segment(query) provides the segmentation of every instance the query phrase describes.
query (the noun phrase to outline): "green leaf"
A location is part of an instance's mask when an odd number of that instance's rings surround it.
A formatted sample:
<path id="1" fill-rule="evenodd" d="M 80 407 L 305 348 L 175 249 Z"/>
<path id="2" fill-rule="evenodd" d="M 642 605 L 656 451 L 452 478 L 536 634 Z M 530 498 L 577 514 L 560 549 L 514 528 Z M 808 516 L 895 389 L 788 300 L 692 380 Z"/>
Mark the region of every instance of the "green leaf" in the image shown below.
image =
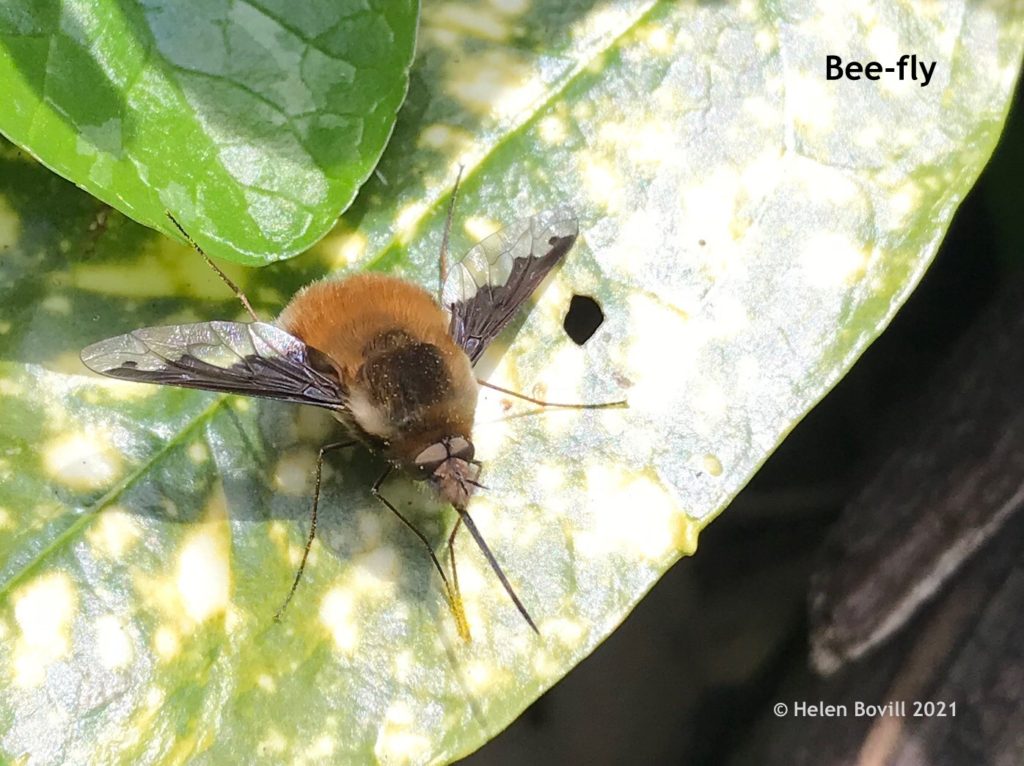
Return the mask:
<path id="1" fill-rule="evenodd" d="M 232 763 L 252 755 L 266 762 L 442 762 L 467 753 L 496 733 L 607 636 L 666 569 L 695 548 L 698 531 L 725 506 L 786 434 L 885 326 L 926 269 L 952 215 L 994 147 L 1019 68 L 1024 27 L 1021 3 L 878 3 L 863 11 L 816 4 L 550 3 L 428 4 L 409 96 L 379 170 L 334 232 L 304 256 L 257 271 L 229 270 L 265 316 L 278 311 L 297 287 L 330 271 L 389 270 L 432 287 L 447 196 L 459 161 L 466 165 L 455 230 L 456 253 L 497 223 L 561 203 L 577 208 L 584 236 L 484 371 L 497 384 L 556 400 L 601 401 L 628 394 L 629 410 L 545 412 L 485 392 L 474 436 L 490 489 L 470 505 L 478 525 L 540 626 L 540 640 L 527 629 L 468 538 L 458 540 L 459 571 L 474 641 L 461 642 L 429 561 L 412 535 L 368 494 L 382 464 L 363 452 L 334 456 L 325 473 L 319 534 L 307 572 L 282 625 L 272 623 L 305 541 L 315 449 L 339 433 L 323 414 L 285 405 L 103 381 L 83 375 L 76 354 L 87 343 L 143 325 L 245 316 L 228 291 L 189 250 L 113 214 L 9 149 L 0 159 L 0 568 L 0 723 L 3 752 L 42 763 Z M 903 52 L 937 63 L 931 83 L 825 81 L 825 55 L 894 63 Z M 395 477 L 383 489 L 440 549 L 453 518 L 410 481 Z M 607 320 L 583 347 L 574 346 L 560 326 L 575 292 L 599 300 Z"/>
<path id="2" fill-rule="evenodd" d="M 0 91 L 4 92 L 0 131 L 57 172 L 139 222 L 179 236 L 164 214 L 168 210 L 213 254 L 242 263 L 263 264 L 299 253 L 324 236 L 351 202 L 383 152 L 407 88 L 418 13 L 418 0 L 256 0 L 179 3 L 96 1 L 82 4 L 57 0 L 9 0 L 0 9 Z"/>

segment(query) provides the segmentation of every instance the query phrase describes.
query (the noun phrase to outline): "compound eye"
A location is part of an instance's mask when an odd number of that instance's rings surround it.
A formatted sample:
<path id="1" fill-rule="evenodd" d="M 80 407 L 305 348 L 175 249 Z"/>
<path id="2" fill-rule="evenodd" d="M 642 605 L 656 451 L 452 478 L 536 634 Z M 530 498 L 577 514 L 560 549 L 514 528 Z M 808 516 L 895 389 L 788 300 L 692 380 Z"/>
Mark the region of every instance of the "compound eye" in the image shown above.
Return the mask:
<path id="1" fill-rule="evenodd" d="M 457 458 L 468 462 L 473 459 L 475 452 L 474 445 L 468 440 L 462 437 L 454 437 L 449 441 L 448 448 L 450 453 L 453 458 Z"/>
<path id="2" fill-rule="evenodd" d="M 414 464 L 420 475 L 424 478 L 428 477 L 435 472 L 438 467 L 449 458 L 448 449 L 442 441 L 431 445 L 426 448 L 419 453 L 414 460 Z"/>

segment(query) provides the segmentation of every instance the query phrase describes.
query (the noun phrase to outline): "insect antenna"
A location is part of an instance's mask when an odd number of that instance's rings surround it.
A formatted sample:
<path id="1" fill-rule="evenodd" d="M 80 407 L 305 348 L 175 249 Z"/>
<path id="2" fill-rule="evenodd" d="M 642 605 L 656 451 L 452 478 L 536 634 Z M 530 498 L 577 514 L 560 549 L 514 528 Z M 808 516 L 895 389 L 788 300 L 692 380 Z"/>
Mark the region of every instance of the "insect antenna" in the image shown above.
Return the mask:
<path id="1" fill-rule="evenodd" d="M 327 452 L 355 445 L 355 441 L 346 441 L 328 444 L 320 448 L 315 471 L 315 480 L 310 529 L 302 557 L 297 571 L 287 597 L 274 615 L 274 621 L 279 622 L 285 610 L 291 601 L 301 579 L 315 535 L 317 527 L 317 521 L 318 503 L 320 494 L 323 459 Z"/>
<path id="2" fill-rule="evenodd" d="M 550 402 L 535 398 L 509 390 L 483 380 L 477 379 L 478 384 L 505 394 L 542 406 L 560 408 L 583 409 L 598 409 L 628 407 L 628 401 L 624 399 L 612 402 L 592 403 L 562 403 Z"/>
<path id="3" fill-rule="evenodd" d="M 261 322 L 244 293 L 212 260 L 192 238 L 169 211 L 165 211 L 168 218 L 184 237 L 193 248 L 203 257 L 209 267 L 213 269 L 227 286 L 233 291 L 255 322 Z"/>
<path id="4" fill-rule="evenodd" d="M 450 199 L 442 240 L 439 259 L 439 275 L 438 302 L 443 304 L 443 291 L 448 272 L 448 249 L 457 195 L 464 167 L 460 163 Z"/>
<path id="5" fill-rule="evenodd" d="M 539 630 L 523 604 L 519 598 L 493 555 L 466 509 L 455 506 L 456 510 L 470 532 L 497 577 L 522 616 L 537 635 L 541 635 Z"/>

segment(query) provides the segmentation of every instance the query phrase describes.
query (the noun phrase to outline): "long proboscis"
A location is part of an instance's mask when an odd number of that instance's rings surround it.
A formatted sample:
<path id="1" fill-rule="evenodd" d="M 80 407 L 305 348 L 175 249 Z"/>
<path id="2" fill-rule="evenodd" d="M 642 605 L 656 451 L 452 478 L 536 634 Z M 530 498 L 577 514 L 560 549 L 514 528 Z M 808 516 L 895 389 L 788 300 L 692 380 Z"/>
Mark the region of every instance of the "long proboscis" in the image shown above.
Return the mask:
<path id="1" fill-rule="evenodd" d="M 455 506 L 455 508 L 497 577 L 522 616 L 536 634 L 540 636 L 540 631 L 505 575 L 501 568 L 466 509 Z"/>

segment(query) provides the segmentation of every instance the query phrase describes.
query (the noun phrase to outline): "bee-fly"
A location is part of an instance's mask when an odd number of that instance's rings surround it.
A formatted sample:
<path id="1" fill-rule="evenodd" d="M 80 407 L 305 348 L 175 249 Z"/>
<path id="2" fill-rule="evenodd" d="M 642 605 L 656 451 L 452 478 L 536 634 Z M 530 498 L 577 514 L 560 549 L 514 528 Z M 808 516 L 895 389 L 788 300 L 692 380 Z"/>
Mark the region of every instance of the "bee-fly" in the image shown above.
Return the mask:
<path id="1" fill-rule="evenodd" d="M 322 464 L 327 452 L 360 443 L 384 457 L 389 467 L 372 485 L 371 492 L 419 537 L 441 577 L 461 635 L 469 635 L 459 596 L 454 554 L 455 535 L 464 524 L 522 616 L 536 633 L 536 625 L 503 572 L 466 509 L 482 467 L 473 455 L 472 428 L 480 384 L 540 405 L 591 408 L 624 404 L 560 405 L 534 399 L 476 380 L 472 365 L 574 243 L 579 229 L 574 215 L 562 210 L 546 211 L 509 226 L 475 245 L 448 273 L 447 252 L 456 191 L 452 194 L 441 249 L 439 301 L 418 285 L 390 276 L 369 273 L 316 282 L 299 291 L 273 324 L 261 321 L 240 289 L 202 251 L 172 216 L 172 222 L 241 300 L 253 323 L 218 321 L 145 328 L 90 345 L 80 353 L 86 367 L 115 378 L 298 402 L 331 410 L 352 439 L 322 446 L 317 457 L 310 529 L 302 559 L 288 595 L 274 618 L 279 618 L 298 586 L 316 531 Z M 450 503 L 459 514 L 448 540 L 452 578 L 450 582 L 426 537 L 379 491 L 394 468 L 429 483 L 443 502 Z"/>

